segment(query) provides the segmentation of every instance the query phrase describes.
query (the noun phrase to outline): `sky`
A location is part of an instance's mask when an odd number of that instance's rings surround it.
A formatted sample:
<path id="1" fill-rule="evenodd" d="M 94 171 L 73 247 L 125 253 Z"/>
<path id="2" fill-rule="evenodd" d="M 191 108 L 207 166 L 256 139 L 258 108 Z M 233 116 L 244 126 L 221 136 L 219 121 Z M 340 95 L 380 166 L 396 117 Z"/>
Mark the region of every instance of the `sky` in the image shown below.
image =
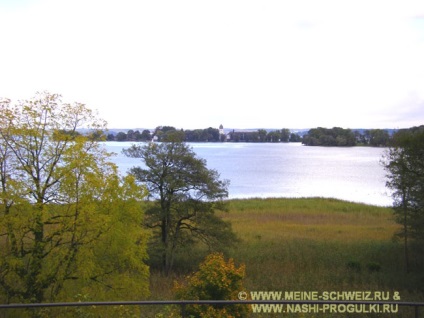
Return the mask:
<path id="1" fill-rule="evenodd" d="M 217 127 L 221 124 L 226 128 L 312 128 L 316 127 L 371 128 L 406 128 L 424 124 L 424 0 L 138 0 L 0 0 L 0 96 L 16 101 L 33 97 L 38 90 L 61 94 L 64 101 L 84 103 L 107 121 L 109 128 L 152 128 L 164 125 L 187 129 Z"/>

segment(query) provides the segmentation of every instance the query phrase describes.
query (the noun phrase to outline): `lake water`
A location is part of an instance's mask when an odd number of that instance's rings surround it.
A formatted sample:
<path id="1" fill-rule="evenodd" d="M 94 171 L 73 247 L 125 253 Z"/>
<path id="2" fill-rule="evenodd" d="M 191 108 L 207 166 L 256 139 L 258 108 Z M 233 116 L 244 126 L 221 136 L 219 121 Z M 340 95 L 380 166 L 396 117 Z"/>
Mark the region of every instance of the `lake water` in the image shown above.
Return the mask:
<path id="1" fill-rule="evenodd" d="M 359 147 L 340 148 L 336 147 L 309 147 L 296 143 L 191 143 L 190 145 L 198 156 L 206 160 L 208 168 L 216 169 L 220 174 L 222 179 L 230 179 L 229 198 L 270 197 L 320 197 L 333 198 L 382 206 L 390 206 L 392 202 L 389 191 L 385 186 L 385 171 L 381 165 L 380 161 L 385 150 L 381 148 Z M 128 158 L 121 153 L 121 149 L 130 147 L 132 143 L 128 142 L 104 142 L 106 149 L 115 153 L 113 160 L 118 166 L 121 173 L 125 174 L 131 166 L 144 166 L 140 159 Z"/>

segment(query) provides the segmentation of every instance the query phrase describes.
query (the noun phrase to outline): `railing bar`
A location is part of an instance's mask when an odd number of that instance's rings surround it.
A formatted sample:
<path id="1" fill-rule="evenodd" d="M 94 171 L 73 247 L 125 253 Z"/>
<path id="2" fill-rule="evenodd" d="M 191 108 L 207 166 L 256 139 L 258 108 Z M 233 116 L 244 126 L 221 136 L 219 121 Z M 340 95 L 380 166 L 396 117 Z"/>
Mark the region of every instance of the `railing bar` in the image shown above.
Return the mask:
<path id="1" fill-rule="evenodd" d="M 169 301 L 122 301 L 100 302 L 80 302 L 46 303 L 26 303 L 4 304 L 0 304 L 0 309 L 15 308 L 25 308 L 48 307 L 68 307 L 99 306 L 114 306 L 129 305 L 127 306 L 136 305 L 178 305 L 183 306 L 193 304 L 205 304 L 203 305 L 212 304 L 230 305 L 239 304 L 360 304 L 369 305 L 378 304 L 382 305 L 386 304 L 390 305 L 407 306 L 412 306 L 416 308 L 416 312 L 418 312 L 418 307 L 424 307 L 424 302 L 405 302 L 383 301 L 326 301 L 292 300 L 173 300 Z"/>

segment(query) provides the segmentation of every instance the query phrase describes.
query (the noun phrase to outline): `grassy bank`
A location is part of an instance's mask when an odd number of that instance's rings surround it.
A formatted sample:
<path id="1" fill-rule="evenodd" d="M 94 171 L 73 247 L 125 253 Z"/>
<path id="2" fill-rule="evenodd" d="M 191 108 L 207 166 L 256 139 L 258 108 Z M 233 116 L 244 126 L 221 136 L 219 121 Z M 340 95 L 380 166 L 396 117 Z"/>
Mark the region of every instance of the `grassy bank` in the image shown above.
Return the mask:
<path id="1" fill-rule="evenodd" d="M 314 199 L 266 199 L 266 200 L 232 201 L 231 213 L 226 218 L 231 220 L 234 229 L 243 241 L 231 256 L 247 265 L 247 287 L 252 289 L 329 290 L 349 287 L 351 289 L 372 288 L 380 288 L 382 273 L 402 272 L 402 261 L 399 256 L 400 245 L 392 242 L 392 237 L 398 226 L 393 222 L 390 209 L 351 203 L 336 200 Z M 394 283 L 393 288 L 400 286 Z"/>
<path id="2" fill-rule="evenodd" d="M 402 300 L 409 301 L 416 300 L 423 301 L 424 296 L 421 289 L 424 284 L 422 277 L 404 273 L 402 244 L 392 239 L 399 226 L 394 222 L 391 209 L 330 199 L 308 198 L 306 199 L 265 199 L 231 200 L 229 213 L 222 213 L 222 217 L 232 223 L 233 229 L 241 240 L 229 254 L 235 261 L 246 265 L 246 278 L 245 283 L 247 291 L 370 291 L 399 292 Z M 157 299 L 172 298 L 172 279 L 162 277 L 158 274 L 152 273 L 151 282 L 152 298 Z M 193 263 L 198 261 L 194 255 L 189 255 Z M 252 317 L 260 317 L 257 313 Z"/>
<path id="3" fill-rule="evenodd" d="M 228 257 L 232 257 L 238 265 L 242 263 L 246 265 L 245 291 L 298 291 L 302 292 L 363 291 L 391 293 L 398 292 L 402 301 L 424 301 L 424 276 L 416 273 L 406 274 L 404 268 L 402 243 L 392 239 L 399 226 L 394 222 L 391 209 L 330 199 L 312 198 L 304 199 L 250 199 L 229 201 L 229 213 L 219 213 L 222 218 L 231 222 L 234 231 L 240 239 L 228 252 Z M 167 300 L 174 299 L 173 286 L 175 280 L 183 281 L 187 274 L 195 270 L 207 252 L 188 249 L 177 258 L 177 271 L 172 275 L 167 277 L 151 269 L 150 286 L 152 300 Z M 136 317 L 170 317 L 170 313 L 175 313 L 176 307 L 152 306 L 137 308 L 127 306 L 108 308 L 71 308 L 66 311 L 69 317 L 135 317 L 130 311 L 140 310 Z M 413 308 L 399 308 L 399 314 L 360 314 L 356 313 L 318 314 L 311 313 L 295 314 L 268 314 L 250 313 L 251 318 L 273 317 L 413 317 Z M 42 317 L 55 317 L 51 313 L 61 312 L 60 316 L 64 316 L 64 309 L 42 310 Z M 23 310 L 0 312 L 0 317 L 21 317 L 13 313 L 22 314 Z M 107 312 L 107 316 L 100 314 Z"/>

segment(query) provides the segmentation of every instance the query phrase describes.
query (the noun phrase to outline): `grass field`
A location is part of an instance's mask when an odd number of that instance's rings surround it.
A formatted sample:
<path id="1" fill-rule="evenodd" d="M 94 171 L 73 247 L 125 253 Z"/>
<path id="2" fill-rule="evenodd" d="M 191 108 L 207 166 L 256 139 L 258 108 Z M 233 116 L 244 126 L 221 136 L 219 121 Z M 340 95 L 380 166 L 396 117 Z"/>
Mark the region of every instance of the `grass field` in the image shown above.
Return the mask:
<path id="1" fill-rule="evenodd" d="M 331 199 L 313 198 L 300 198 L 298 199 L 250 199 L 229 201 L 229 213 L 220 212 L 220 216 L 231 223 L 234 231 L 239 239 L 227 252 L 227 257 L 232 257 L 237 265 L 246 264 L 245 291 L 316 292 L 320 293 L 336 291 L 347 292 L 358 291 L 385 292 L 391 295 L 395 292 L 399 293 L 401 301 L 424 301 L 424 271 L 405 274 L 402 243 L 392 238 L 400 226 L 394 222 L 391 209 Z M 175 298 L 173 291 L 174 281 L 184 281 L 186 275 L 195 270 L 207 252 L 189 249 L 179 255 L 176 263 L 177 269 L 172 276 L 165 276 L 151 268 L 150 280 L 151 300 L 171 300 Z M 351 313 L 325 314 L 303 313 L 291 314 L 285 313 L 275 314 L 251 313 L 250 317 L 258 318 L 272 317 L 414 317 L 413 308 L 400 308 L 397 314 L 365 314 Z M 175 312 L 176 307 L 151 306 L 140 308 L 141 314 L 137 312 L 136 316 L 157 318 L 166 317 Z M 100 316 L 96 308 L 78 309 L 78 317 L 96 317 Z M 131 314 L 123 314 L 127 309 L 131 312 L 132 308 L 118 308 L 121 317 L 136 317 Z M 15 317 L 3 315 L 0 310 L 0 317 Z M 111 317 L 118 316 L 109 311 Z M 424 307 L 419 312 L 424 315 Z"/>
<path id="2" fill-rule="evenodd" d="M 392 209 L 330 199 L 312 198 L 303 199 L 255 199 L 230 201 L 229 212 L 220 215 L 232 223 L 233 229 L 240 239 L 235 248 L 230 250 L 229 254 L 238 264 L 244 263 L 246 267 L 245 291 L 316 291 L 320 292 L 331 291 L 370 291 L 399 292 L 402 301 L 424 301 L 423 287 L 424 283 L 422 275 L 406 274 L 404 270 L 402 244 L 393 240 L 393 236 L 400 226 L 393 221 Z M 172 299 L 172 280 L 152 272 L 151 281 L 152 299 Z M 198 261 L 192 254 L 190 258 L 194 263 Z M 253 317 L 266 317 L 251 313 Z M 409 311 L 404 313 L 405 317 L 409 316 Z"/>

